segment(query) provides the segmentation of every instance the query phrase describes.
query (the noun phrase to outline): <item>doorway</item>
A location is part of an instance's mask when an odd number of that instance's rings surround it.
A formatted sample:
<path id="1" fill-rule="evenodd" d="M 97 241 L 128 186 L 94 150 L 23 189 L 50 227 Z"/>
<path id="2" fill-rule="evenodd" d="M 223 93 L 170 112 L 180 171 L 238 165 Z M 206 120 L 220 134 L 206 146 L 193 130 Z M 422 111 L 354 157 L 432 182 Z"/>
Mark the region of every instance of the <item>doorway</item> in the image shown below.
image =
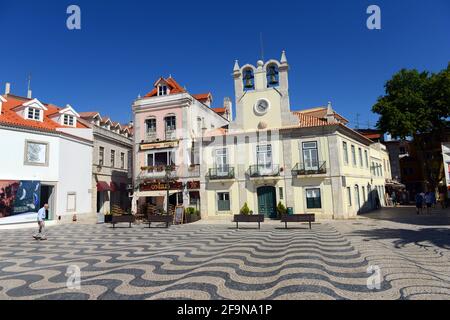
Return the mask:
<path id="1" fill-rule="evenodd" d="M 273 219 L 277 218 L 276 209 L 276 191 L 275 187 L 269 186 L 265 186 L 257 189 L 258 203 L 258 212 L 259 214 L 263 214 L 267 217 Z"/>
<path id="2" fill-rule="evenodd" d="M 44 204 L 48 204 L 49 208 L 46 212 L 46 220 L 53 220 L 54 218 L 54 200 L 53 202 L 54 196 L 54 186 L 48 185 L 41 185 L 40 196 L 40 201 L 39 208 L 43 208 Z"/>

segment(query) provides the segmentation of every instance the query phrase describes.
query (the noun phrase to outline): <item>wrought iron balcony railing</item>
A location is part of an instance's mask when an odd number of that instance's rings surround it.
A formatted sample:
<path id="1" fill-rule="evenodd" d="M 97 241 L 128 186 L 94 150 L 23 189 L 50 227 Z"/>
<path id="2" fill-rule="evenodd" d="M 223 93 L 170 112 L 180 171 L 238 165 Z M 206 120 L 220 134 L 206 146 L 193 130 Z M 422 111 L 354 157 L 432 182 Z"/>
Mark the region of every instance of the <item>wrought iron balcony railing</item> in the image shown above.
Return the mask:
<path id="1" fill-rule="evenodd" d="M 229 179 L 233 179 L 235 176 L 235 172 L 234 167 L 226 166 L 222 166 L 222 167 L 209 168 L 208 176 L 210 180 Z"/>
<path id="2" fill-rule="evenodd" d="M 313 162 L 308 164 L 302 163 L 297 163 L 296 165 L 292 170 L 292 175 L 296 176 L 309 175 L 324 174 L 327 172 L 326 167 L 326 162 Z"/>
<path id="3" fill-rule="evenodd" d="M 141 167 L 141 169 L 140 178 L 145 179 L 152 178 L 159 179 L 167 177 L 171 179 L 175 179 L 179 177 L 179 173 L 176 166 L 156 165 L 157 166 L 153 166 Z"/>
<path id="4" fill-rule="evenodd" d="M 145 141 L 148 142 L 153 142 L 157 140 L 157 136 L 156 132 L 152 131 L 148 131 L 146 134 L 146 136 Z"/>
<path id="5" fill-rule="evenodd" d="M 275 176 L 279 176 L 280 174 L 280 166 L 278 165 L 272 165 L 261 164 L 257 165 L 251 165 L 249 168 L 248 172 L 250 177 L 256 177 Z"/>
<path id="6" fill-rule="evenodd" d="M 165 140 L 167 141 L 176 140 L 176 130 L 166 130 L 165 133 Z"/>

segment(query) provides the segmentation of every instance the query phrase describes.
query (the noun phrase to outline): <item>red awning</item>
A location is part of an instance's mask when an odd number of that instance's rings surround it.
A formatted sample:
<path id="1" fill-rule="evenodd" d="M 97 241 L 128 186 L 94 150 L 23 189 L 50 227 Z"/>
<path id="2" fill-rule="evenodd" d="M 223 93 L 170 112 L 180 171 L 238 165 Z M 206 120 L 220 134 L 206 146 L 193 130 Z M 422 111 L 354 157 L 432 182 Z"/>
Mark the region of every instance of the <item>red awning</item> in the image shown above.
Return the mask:
<path id="1" fill-rule="evenodd" d="M 120 190 L 116 183 L 115 182 L 111 182 L 110 185 L 110 190 L 113 192 L 120 191 Z"/>
<path id="2" fill-rule="evenodd" d="M 110 191 L 111 189 L 108 183 L 103 181 L 99 181 L 98 183 L 97 181 L 97 191 Z"/>

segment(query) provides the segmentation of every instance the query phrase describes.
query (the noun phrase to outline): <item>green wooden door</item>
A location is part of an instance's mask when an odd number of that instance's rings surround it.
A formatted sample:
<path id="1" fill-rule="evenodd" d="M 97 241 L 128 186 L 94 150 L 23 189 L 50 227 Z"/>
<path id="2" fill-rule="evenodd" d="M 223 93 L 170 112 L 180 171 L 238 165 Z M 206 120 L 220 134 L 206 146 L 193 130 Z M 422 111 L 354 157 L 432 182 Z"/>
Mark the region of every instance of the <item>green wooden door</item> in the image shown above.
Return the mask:
<path id="1" fill-rule="evenodd" d="M 276 195 L 275 188 L 273 187 L 261 187 L 257 189 L 258 201 L 258 213 L 260 214 L 264 214 L 266 217 L 271 218 L 276 218 Z"/>

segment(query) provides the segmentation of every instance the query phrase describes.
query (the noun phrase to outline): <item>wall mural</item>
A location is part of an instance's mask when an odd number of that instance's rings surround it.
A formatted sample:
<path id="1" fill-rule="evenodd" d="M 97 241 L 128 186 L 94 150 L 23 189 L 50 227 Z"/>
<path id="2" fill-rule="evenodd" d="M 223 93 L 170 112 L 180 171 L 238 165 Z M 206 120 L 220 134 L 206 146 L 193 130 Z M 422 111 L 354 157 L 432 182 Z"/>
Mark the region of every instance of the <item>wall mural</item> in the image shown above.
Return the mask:
<path id="1" fill-rule="evenodd" d="M 36 213 L 39 209 L 40 201 L 41 183 L 38 181 L 0 181 L 0 218 L 2 218 L 31 213 Z"/>

